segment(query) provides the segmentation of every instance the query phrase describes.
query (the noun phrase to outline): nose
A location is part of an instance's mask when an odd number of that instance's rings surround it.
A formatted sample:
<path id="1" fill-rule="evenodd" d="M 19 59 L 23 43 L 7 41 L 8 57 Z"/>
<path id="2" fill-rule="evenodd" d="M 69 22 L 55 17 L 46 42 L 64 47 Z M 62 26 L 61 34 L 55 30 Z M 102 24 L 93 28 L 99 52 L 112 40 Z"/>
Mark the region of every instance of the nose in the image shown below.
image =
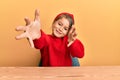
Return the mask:
<path id="1" fill-rule="evenodd" d="M 63 29 L 62 25 L 59 29 L 61 32 Z"/>

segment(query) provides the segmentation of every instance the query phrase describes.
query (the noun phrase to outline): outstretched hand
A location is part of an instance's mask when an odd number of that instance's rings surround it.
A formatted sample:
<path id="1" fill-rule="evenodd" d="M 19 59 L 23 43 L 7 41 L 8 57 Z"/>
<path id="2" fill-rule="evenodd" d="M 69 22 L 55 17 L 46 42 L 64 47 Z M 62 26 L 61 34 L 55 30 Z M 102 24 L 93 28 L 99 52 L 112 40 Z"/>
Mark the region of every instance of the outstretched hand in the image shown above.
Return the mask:
<path id="1" fill-rule="evenodd" d="M 67 44 L 68 48 L 76 39 L 77 34 L 74 26 L 73 25 L 68 34 L 68 46 Z"/>
<path id="2" fill-rule="evenodd" d="M 18 26 L 16 29 L 16 31 L 23 31 L 25 32 L 17 36 L 16 37 L 17 40 L 24 38 L 27 38 L 32 48 L 34 48 L 33 40 L 36 39 L 40 38 L 41 36 L 40 30 L 41 28 L 40 20 L 39 15 L 39 11 L 37 10 L 35 10 L 35 16 L 34 21 L 30 21 L 30 19 L 26 18 L 25 17 L 26 26 Z"/>

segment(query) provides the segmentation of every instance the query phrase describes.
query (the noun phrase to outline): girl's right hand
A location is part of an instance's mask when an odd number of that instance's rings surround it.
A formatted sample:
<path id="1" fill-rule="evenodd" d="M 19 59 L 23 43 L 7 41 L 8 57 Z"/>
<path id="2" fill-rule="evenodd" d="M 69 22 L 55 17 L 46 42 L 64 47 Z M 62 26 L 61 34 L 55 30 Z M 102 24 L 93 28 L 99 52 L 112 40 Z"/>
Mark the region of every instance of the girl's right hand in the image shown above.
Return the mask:
<path id="1" fill-rule="evenodd" d="M 76 30 L 74 26 L 73 25 L 68 34 L 68 46 L 67 44 L 68 48 L 76 39 L 76 35 L 77 36 Z"/>
<path id="2" fill-rule="evenodd" d="M 34 21 L 30 21 L 30 19 L 26 18 L 25 17 L 26 26 L 19 26 L 15 29 L 18 31 L 23 31 L 25 32 L 17 36 L 16 37 L 17 40 L 24 38 L 27 38 L 32 48 L 33 47 L 34 48 L 33 40 L 36 39 L 40 38 L 41 36 L 40 30 L 41 28 L 40 20 L 39 16 L 39 12 L 37 9 L 35 12 L 35 16 Z"/>

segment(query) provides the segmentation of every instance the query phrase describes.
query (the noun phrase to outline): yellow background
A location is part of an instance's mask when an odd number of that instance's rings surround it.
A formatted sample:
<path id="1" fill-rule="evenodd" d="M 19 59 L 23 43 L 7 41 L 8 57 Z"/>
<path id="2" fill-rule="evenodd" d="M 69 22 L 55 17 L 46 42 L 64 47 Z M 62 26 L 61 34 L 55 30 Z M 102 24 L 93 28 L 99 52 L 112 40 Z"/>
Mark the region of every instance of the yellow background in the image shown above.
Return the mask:
<path id="1" fill-rule="evenodd" d="M 38 50 L 31 48 L 29 44 L 26 39 L 19 40 L 15 40 L 15 36 L 23 32 L 16 32 L 15 29 L 18 25 L 25 25 L 24 18 L 25 17 L 29 17 L 32 21 L 34 17 L 34 12 L 36 8 L 40 10 L 40 17 L 43 31 L 47 32 L 45 33 L 50 33 L 51 31 L 51 24 L 55 16 L 59 13 L 64 11 L 67 12 L 73 13 L 75 17 L 75 26 L 77 29 L 78 37 L 83 43 L 85 47 L 85 54 L 84 58 L 80 59 L 80 62 L 82 66 L 88 66 L 96 65 L 94 66 L 101 65 L 120 65 L 120 0 L 4 0 L 0 1 L 0 66 L 37 66 L 39 62 L 40 57 L 39 50 Z"/>

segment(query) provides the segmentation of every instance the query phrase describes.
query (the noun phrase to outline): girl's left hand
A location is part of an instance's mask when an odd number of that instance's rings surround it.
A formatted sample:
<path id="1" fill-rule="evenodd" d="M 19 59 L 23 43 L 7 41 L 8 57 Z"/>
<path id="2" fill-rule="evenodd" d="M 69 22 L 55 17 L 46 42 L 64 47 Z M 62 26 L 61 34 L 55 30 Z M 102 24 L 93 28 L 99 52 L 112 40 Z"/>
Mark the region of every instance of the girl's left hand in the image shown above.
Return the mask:
<path id="1" fill-rule="evenodd" d="M 68 34 L 68 46 L 67 44 L 68 48 L 76 39 L 76 35 L 77 36 L 76 30 L 74 26 L 73 25 Z"/>

